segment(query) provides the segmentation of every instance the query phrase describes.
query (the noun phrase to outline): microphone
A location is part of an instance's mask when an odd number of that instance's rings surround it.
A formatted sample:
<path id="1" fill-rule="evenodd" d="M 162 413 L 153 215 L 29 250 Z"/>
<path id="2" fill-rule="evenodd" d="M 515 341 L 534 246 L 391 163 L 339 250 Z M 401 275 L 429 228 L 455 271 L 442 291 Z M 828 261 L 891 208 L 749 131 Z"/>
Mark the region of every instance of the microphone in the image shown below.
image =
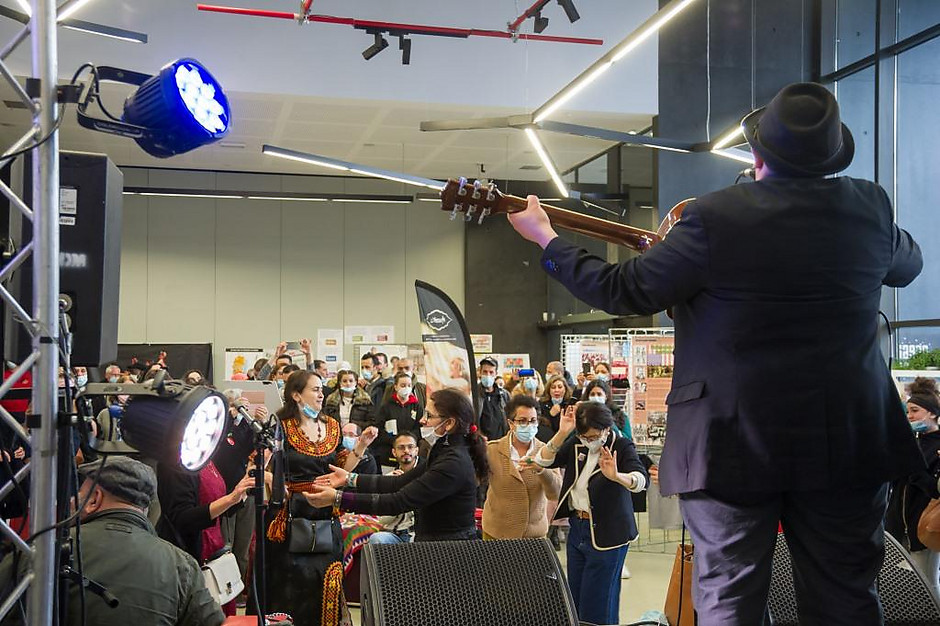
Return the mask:
<path id="1" fill-rule="evenodd" d="M 234 419 L 233 422 L 235 426 L 239 426 L 245 420 L 255 434 L 261 434 L 264 430 L 264 426 L 256 420 L 249 414 L 245 405 L 241 404 L 236 404 L 235 407 L 237 411 L 237 415 Z"/>

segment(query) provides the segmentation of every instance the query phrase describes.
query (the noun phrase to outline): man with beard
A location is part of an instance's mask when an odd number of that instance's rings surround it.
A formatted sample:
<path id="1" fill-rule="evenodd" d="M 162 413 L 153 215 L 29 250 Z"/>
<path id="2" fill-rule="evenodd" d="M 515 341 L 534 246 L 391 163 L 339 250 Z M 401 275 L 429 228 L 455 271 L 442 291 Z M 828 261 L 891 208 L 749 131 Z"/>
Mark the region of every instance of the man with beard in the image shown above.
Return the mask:
<path id="1" fill-rule="evenodd" d="M 387 544 L 411 542 L 413 537 L 412 530 L 414 523 L 414 512 L 410 511 L 397 515 L 380 516 L 379 520 L 384 529 L 371 535 L 369 541 L 373 544 Z M 393 475 L 403 474 L 416 468 L 419 462 L 424 462 L 418 455 L 418 443 L 414 435 L 409 432 L 398 434 L 393 443 L 392 454 L 398 464 L 398 468 L 392 471 Z"/>

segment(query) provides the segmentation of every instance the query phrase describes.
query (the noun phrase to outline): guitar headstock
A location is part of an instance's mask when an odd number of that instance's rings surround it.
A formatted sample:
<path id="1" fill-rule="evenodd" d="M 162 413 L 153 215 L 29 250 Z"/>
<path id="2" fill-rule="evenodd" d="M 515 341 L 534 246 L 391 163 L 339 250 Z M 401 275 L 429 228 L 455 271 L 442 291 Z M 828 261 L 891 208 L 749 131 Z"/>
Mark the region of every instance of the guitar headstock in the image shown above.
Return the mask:
<path id="1" fill-rule="evenodd" d="M 482 184 L 479 180 L 471 183 L 462 177 L 458 179 L 449 179 L 441 192 L 442 209 L 451 213 L 451 220 L 455 219 L 458 213 L 464 213 L 466 222 L 477 218 L 480 225 L 487 216 L 493 214 L 510 212 L 506 198 L 496 187 L 495 183 Z"/>

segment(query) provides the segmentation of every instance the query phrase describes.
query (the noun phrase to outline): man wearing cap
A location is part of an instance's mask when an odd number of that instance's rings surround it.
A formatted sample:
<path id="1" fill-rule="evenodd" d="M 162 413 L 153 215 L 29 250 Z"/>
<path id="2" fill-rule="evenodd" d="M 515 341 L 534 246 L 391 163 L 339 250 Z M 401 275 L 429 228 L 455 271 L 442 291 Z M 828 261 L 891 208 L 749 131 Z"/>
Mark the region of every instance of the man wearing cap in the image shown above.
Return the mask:
<path id="1" fill-rule="evenodd" d="M 147 625 L 152 626 L 217 626 L 223 623 L 224 615 L 207 590 L 202 572 L 194 559 L 181 550 L 157 537 L 145 511 L 156 494 L 156 479 L 152 469 L 140 462 L 127 457 L 111 456 L 103 465 L 99 462 L 82 466 L 79 471 L 83 481 L 79 490 L 82 559 L 84 576 L 105 588 L 120 603 L 114 608 L 109 607 L 101 596 L 85 590 L 86 623 L 101 626 Z M 70 587 L 69 623 L 80 624 L 81 610 L 78 587 L 74 582 Z M 13 569 L 13 554 L 0 563 L 0 589 L 9 584 Z M 20 612 L 15 609 L 8 615 L 8 620 L 17 620 Z M 20 562 L 20 576 L 24 568 Z"/>
<path id="2" fill-rule="evenodd" d="M 486 440 L 495 440 L 500 439 L 508 433 L 508 424 L 506 420 L 505 407 L 510 398 L 509 393 L 496 385 L 497 369 L 498 365 L 496 360 L 491 357 L 484 357 L 479 363 L 479 376 L 481 391 L 482 408 L 480 418 L 480 428 Z"/>
<path id="3" fill-rule="evenodd" d="M 801 624 L 879 624 L 883 617 L 874 584 L 883 559 L 883 524 L 888 482 L 922 468 L 922 461 L 878 345 L 878 313 L 882 287 L 904 287 L 922 271 L 921 251 L 910 235 L 893 223 L 893 211 L 885 191 L 872 181 L 830 176 L 848 167 L 855 151 L 852 135 L 841 122 L 835 97 L 819 84 L 801 83 L 784 87 L 767 106 L 748 115 L 741 124 L 755 158 L 756 182 L 712 192 L 689 204 L 668 237 L 637 258 L 614 266 L 559 238 L 533 195 L 526 210 L 509 217 L 516 231 L 543 248 L 542 267 L 581 300 L 614 314 L 651 314 L 672 307 L 675 325 L 675 369 L 669 404 L 669 426 L 659 476 L 663 495 L 679 494 L 682 512 L 695 544 L 693 601 L 701 625 L 760 625 L 765 609 L 778 521 L 783 525 L 794 565 Z"/>

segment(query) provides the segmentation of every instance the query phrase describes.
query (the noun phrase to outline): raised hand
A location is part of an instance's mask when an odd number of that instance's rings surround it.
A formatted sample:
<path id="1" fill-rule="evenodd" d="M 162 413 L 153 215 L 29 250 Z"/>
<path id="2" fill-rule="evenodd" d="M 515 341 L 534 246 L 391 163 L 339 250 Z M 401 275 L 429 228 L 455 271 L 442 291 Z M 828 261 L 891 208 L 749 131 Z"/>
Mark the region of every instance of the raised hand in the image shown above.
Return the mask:
<path id="1" fill-rule="evenodd" d="M 318 485 L 335 488 L 339 488 L 345 486 L 348 476 L 348 472 L 342 468 L 330 465 L 331 470 L 334 470 L 331 473 L 322 475 L 315 478 L 314 482 Z"/>
<path id="2" fill-rule="evenodd" d="M 607 448 L 601 448 L 599 460 L 599 464 L 602 474 L 611 481 L 617 481 L 618 476 L 617 461 L 617 454 L 615 450 L 612 454 Z"/>
<path id="3" fill-rule="evenodd" d="M 374 426 L 370 426 L 362 432 L 360 437 L 360 441 L 364 443 L 367 447 L 374 442 L 378 435 L 378 429 Z"/>
<path id="4" fill-rule="evenodd" d="M 336 495 L 336 490 L 331 487 L 325 486 L 314 485 L 309 492 L 303 492 L 302 494 L 310 505 L 317 508 L 320 508 L 332 506 Z"/>
<path id="5" fill-rule="evenodd" d="M 571 405 L 566 407 L 560 419 L 559 426 L 559 431 L 566 433 L 572 432 L 575 428 L 575 419 L 576 405 Z"/>
<path id="6" fill-rule="evenodd" d="M 254 414 L 254 419 L 261 421 L 265 421 L 270 413 L 265 405 L 260 405 L 255 408 Z"/>
<path id="7" fill-rule="evenodd" d="M 311 341 L 308 337 L 300 340 L 301 349 L 303 353 L 307 355 L 311 354 Z"/>
<path id="8" fill-rule="evenodd" d="M 282 341 L 278 343 L 275 349 L 275 358 L 279 357 L 283 355 L 287 352 L 287 343 Z"/>

